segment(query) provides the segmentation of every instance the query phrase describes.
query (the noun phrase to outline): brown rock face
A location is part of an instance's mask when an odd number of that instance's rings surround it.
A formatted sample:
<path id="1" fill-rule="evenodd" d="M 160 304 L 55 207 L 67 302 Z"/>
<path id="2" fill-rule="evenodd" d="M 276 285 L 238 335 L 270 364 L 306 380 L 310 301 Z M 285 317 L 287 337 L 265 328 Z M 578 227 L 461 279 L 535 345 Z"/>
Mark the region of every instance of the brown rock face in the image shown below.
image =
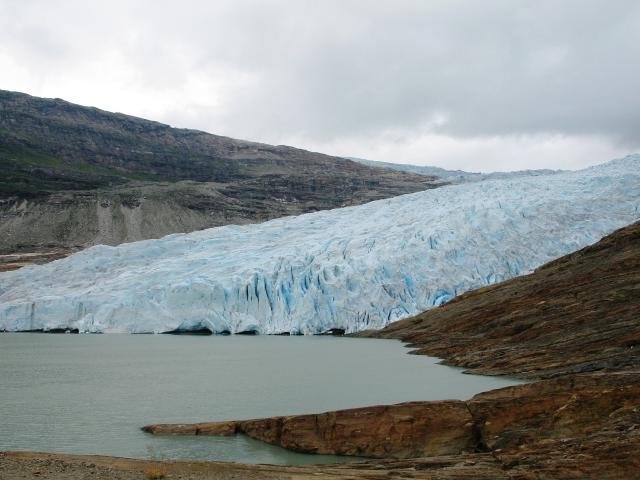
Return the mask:
<path id="1" fill-rule="evenodd" d="M 310 415 L 305 415 L 239 422 L 240 431 L 254 438 L 300 452 L 363 456 L 380 458 L 385 457 L 401 458 L 455 454 L 472 448 L 471 417 L 464 402 L 456 401 L 438 402 L 413 402 L 390 406 L 379 406 L 360 408 Z"/>
<path id="2" fill-rule="evenodd" d="M 571 375 L 482 393 L 467 401 L 413 402 L 395 405 L 368 407 L 316 414 L 221 423 L 185 425 L 154 425 L 143 428 L 150 433 L 180 435 L 244 433 L 253 438 L 299 452 L 354 455 L 386 459 L 383 469 L 395 464 L 388 459 L 422 459 L 431 463 L 430 469 L 442 468 L 456 462 L 471 465 L 484 463 L 486 452 L 490 452 L 507 478 L 634 478 L 640 471 L 640 460 L 634 452 L 640 451 L 640 369 L 628 371 Z M 493 468 L 484 475 L 480 469 L 470 478 L 498 478 Z"/>
<path id="3" fill-rule="evenodd" d="M 439 402 L 413 402 L 394 405 L 357 408 L 324 413 L 239 421 L 183 425 L 153 425 L 142 428 L 147 432 L 162 435 L 227 435 L 239 432 L 259 440 L 298 452 L 361 456 L 376 458 L 403 458 L 459 454 L 464 451 L 473 450 L 475 441 L 471 416 L 464 401 L 443 401 Z"/>
<path id="4" fill-rule="evenodd" d="M 143 430 L 149 433 L 157 435 L 203 435 L 228 436 L 237 434 L 238 422 L 234 421 L 226 422 L 204 423 L 190 424 L 161 424 L 145 426 Z"/>
<path id="5" fill-rule="evenodd" d="M 63 258 L 74 252 L 70 250 L 54 249 L 40 252 L 32 252 L 25 254 L 15 253 L 17 254 L 0 255 L 0 272 L 9 271 L 17 269 L 27 265 L 48 263 L 49 262 Z"/>
<path id="6" fill-rule="evenodd" d="M 628 426 L 640 425 L 640 371 L 577 375 L 490 391 L 476 395 L 467 403 L 485 445 L 491 450 L 517 449 L 524 445 L 554 441 L 580 438 L 584 440 L 597 432 L 601 433 L 610 429 L 614 432 L 622 420 L 629 420 Z"/>
<path id="7" fill-rule="evenodd" d="M 469 401 L 468 405 L 484 444 L 504 466 L 514 472 L 527 472 L 529 478 L 562 478 L 629 479 L 640 478 L 640 459 L 636 456 L 640 448 L 640 370 L 573 375 L 479 394 Z"/>

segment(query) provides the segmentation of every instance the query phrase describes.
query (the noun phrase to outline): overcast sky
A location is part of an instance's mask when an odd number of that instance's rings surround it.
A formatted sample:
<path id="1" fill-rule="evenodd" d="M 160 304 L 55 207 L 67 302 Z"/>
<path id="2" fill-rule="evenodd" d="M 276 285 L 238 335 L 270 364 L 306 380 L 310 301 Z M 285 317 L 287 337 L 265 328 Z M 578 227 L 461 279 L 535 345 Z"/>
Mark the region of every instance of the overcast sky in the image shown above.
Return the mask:
<path id="1" fill-rule="evenodd" d="M 0 88 L 75 102 L 229 136 L 275 144 L 287 144 L 336 155 L 481 171 L 529 168 L 579 168 L 640 150 L 640 0 L 416 1 L 303 1 L 194 1 L 110 1 L 0 0 Z"/>

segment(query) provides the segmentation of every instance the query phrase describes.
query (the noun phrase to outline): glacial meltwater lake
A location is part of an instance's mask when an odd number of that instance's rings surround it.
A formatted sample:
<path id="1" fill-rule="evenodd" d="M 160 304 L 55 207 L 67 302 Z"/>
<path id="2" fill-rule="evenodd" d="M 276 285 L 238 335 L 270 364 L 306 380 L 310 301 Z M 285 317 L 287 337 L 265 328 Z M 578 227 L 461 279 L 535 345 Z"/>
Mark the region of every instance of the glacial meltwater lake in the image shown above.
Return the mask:
<path id="1" fill-rule="evenodd" d="M 234 437 L 156 437 L 142 432 L 139 427 L 152 423 L 180 423 L 254 418 L 281 415 L 319 412 L 336 409 L 417 400 L 466 399 L 479 392 L 519 383 L 510 379 L 465 375 L 459 369 L 438 365 L 437 359 L 407 354 L 408 350 L 398 341 L 328 337 L 220 336 L 201 337 L 191 336 L 108 334 L 98 335 L 9 334 L 0 334 L 0 450 L 27 450 L 166 459 L 176 458 L 282 464 L 334 462 L 345 458 L 298 454 L 239 435 Z"/>

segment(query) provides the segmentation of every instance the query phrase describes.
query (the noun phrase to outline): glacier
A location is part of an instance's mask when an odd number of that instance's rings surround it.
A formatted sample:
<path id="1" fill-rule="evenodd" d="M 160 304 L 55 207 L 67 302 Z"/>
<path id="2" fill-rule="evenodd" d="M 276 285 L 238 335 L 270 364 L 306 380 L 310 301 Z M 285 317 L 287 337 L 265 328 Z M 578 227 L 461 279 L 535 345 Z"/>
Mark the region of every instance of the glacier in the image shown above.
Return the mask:
<path id="1" fill-rule="evenodd" d="M 110 247 L 99 245 L 54 262 L 0 274 L 0 329 L 7 331 L 67 328 L 87 332 L 162 332 L 180 329 L 208 328 L 214 332 L 240 332 L 310 334 L 337 328 L 351 332 L 384 326 L 393 321 L 439 305 L 464 292 L 524 274 L 553 259 L 593 243 L 605 235 L 640 218 L 640 155 L 633 155 L 579 171 L 499 179 L 453 185 L 356 206 L 284 218 L 253 225 L 227 226 Z"/>

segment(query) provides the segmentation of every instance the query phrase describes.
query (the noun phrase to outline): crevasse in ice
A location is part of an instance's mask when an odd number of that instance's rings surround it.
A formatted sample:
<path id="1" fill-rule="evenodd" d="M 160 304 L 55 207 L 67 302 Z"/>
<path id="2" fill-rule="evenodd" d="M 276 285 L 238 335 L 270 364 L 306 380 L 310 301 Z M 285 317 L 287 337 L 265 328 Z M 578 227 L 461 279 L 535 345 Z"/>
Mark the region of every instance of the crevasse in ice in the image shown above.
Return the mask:
<path id="1" fill-rule="evenodd" d="M 155 332 L 206 327 L 217 333 L 254 330 L 259 333 L 315 333 L 338 327 L 350 332 L 371 328 L 380 328 L 393 321 L 441 304 L 463 292 L 528 272 L 540 265 L 596 241 L 604 235 L 640 218 L 640 155 L 635 155 L 583 170 L 538 176 L 506 178 L 444 187 L 358 206 L 285 218 L 254 225 L 222 227 L 111 247 L 95 246 L 67 258 L 41 266 L 33 266 L 0 275 L 0 328 L 8 331 L 38 329 L 71 328 L 92 332 Z"/>

